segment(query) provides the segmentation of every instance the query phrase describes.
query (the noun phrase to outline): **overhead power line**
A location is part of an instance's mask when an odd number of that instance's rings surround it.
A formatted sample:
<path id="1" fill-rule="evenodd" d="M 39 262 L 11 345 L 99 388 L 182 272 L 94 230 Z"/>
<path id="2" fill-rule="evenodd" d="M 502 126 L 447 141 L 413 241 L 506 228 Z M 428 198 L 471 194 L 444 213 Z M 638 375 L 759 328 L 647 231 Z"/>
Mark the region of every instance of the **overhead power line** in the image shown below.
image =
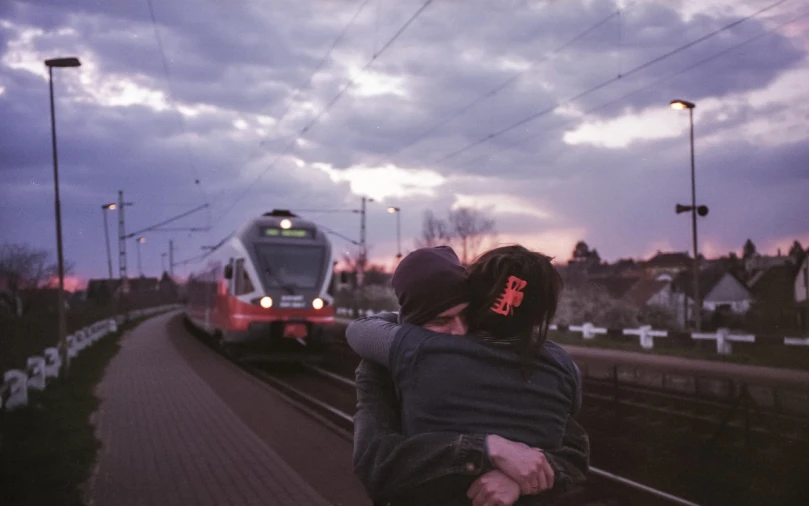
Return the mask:
<path id="1" fill-rule="evenodd" d="M 550 113 L 562 105 L 568 103 L 573 102 L 582 98 L 651 66 L 734 27 L 784 3 L 789 0 L 780 0 L 749 15 L 722 27 L 701 37 L 645 62 L 637 66 L 625 73 L 597 84 L 586 90 L 566 99 L 562 100 L 505 127 L 493 132 L 454 151 L 432 162 L 435 165 L 442 163 L 460 154 L 522 126 Z"/>
<path id="2" fill-rule="evenodd" d="M 302 91 L 310 86 L 314 78 L 322 69 L 330 59 L 331 55 L 338 45 L 342 40 L 359 15 L 371 0 L 363 0 L 361 4 L 331 44 L 307 79 L 300 84 L 286 101 L 286 106 L 276 119 L 273 128 L 276 129 L 283 121 L 292 108 L 292 103 Z M 265 136 L 247 158 L 245 165 L 249 164 L 261 150 L 261 149 L 269 139 Z M 223 191 L 220 191 L 210 203 L 214 202 L 222 195 Z"/>
<path id="3" fill-rule="evenodd" d="M 403 151 L 416 144 L 443 126 L 467 112 L 480 103 L 490 99 L 496 96 L 501 92 L 517 81 L 530 70 L 539 64 L 547 60 L 550 56 L 560 52 L 569 47 L 607 23 L 613 18 L 619 15 L 620 11 L 615 11 L 584 30 L 554 49 L 544 54 L 541 58 L 534 60 L 524 69 L 511 76 L 485 92 L 439 122 L 423 132 L 413 139 L 397 149 L 391 154 L 386 156 L 388 159 L 396 156 Z"/>
<path id="4" fill-rule="evenodd" d="M 174 106 L 176 97 L 162 39 L 154 11 L 152 0 L 146 0 L 154 33 L 161 59 L 163 72 L 167 83 L 169 100 Z M 197 168 L 193 161 L 188 141 L 188 132 L 184 117 L 180 111 L 175 107 L 173 108 L 178 118 L 179 123 L 183 136 L 184 146 L 188 164 L 193 174 L 194 178 L 195 186 L 200 189 L 204 198 L 207 198 L 206 192 L 201 185 L 201 179 Z"/>
<path id="5" fill-rule="evenodd" d="M 693 70 L 724 56 L 735 50 L 759 40 L 768 35 L 809 15 L 808 10 L 751 38 L 733 45 L 719 52 L 691 64 L 671 74 L 659 78 L 643 86 L 609 101 L 583 111 L 583 115 L 591 114 L 600 110 L 621 102 L 637 94 L 657 86 L 661 83 Z M 472 165 L 482 160 L 512 149 L 536 137 L 536 134 L 529 134 L 501 148 L 463 161 L 452 166 L 460 165 L 460 163 Z M 561 123 L 552 128 L 560 128 L 578 122 L 578 118 Z"/>
<path id="6" fill-rule="evenodd" d="M 151 226 L 126 235 L 125 238 L 129 239 L 130 238 L 148 231 L 152 231 L 157 229 L 162 226 L 171 223 L 196 212 L 200 210 L 208 207 L 208 204 L 206 203 L 191 210 Z"/>
<path id="7" fill-rule="evenodd" d="M 368 68 L 384 54 L 415 20 L 434 0 L 426 0 L 421 6 L 378 51 L 377 50 L 360 70 L 358 74 L 342 87 L 341 89 L 317 115 L 299 131 L 295 138 L 289 143 L 284 148 L 263 171 L 260 172 L 235 201 L 220 214 L 214 226 L 218 224 L 250 191 L 263 176 L 273 168 L 280 159 L 288 153 L 295 144 L 300 139 L 314 127 L 326 113 L 334 107 L 345 93 Z"/>

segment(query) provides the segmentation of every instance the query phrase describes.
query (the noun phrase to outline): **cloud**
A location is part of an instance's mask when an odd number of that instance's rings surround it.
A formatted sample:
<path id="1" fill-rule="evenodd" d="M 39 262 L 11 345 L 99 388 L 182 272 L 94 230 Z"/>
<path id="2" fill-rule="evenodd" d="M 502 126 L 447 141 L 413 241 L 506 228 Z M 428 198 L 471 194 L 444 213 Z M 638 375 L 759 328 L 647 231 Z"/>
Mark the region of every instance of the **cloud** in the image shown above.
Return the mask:
<path id="1" fill-rule="evenodd" d="M 56 69 L 54 79 L 66 252 L 81 276 L 105 276 L 101 204 L 116 200 L 119 189 L 136 205 L 126 209 L 127 230 L 137 230 L 210 201 L 211 209 L 176 222 L 177 227 L 211 226 L 210 233 L 153 233 L 142 250 L 148 273 L 158 272 L 169 238 L 174 240 L 180 259 L 199 254 L 201 246 L 215 243 L 248 218 L 272 208 L 356 210 L 361 194 L 384 202 L 368 204 L 368 232 L 373 254 L 388 260 L 396 251 L 396 221 L 384 211 L 388 204 L 402 207 L 402 242 L 409 248 L 419 234 L 424 210 L 441 213 L 463 204 L 484 210 L 496 219 L 500 238 L 525 242 L 563 259 L 582 238 L 607 258 L 646 256 L 656 248 L 688 250 L 691 224 L 672 210 L 690 197 L 687 117 L 666 107 L 671 98 L 696 101 L 695 120 L 698 199 L 712 208 L 699 225 L 706 252 L 739 246 L 748 236 L 764 246 L 807 234 L 806 122 L 809 37 L 805 19 L 776 29 L 799 11 L 787 3 L 628 76 L 632 69 L 768 5 L 767 1 L 592 2 L 588 1 L 434 2 L 363 72 L 359 72 L 417 10 L 422 2 L 370 2 L 348 26 L 360 4 L 346 1 L 154 3 L 157 25 L 152 24 L 146 3 L 22 1 L 0 3 L 0 114 L 11 127 L 0 130 L 0 236 L 52 249 L 54 236 L 48 83 L 43 59 L 76 54 L 84 62 L 80 69 Z M 354 238 L 360 225 L 355 213 L 313 213 L 319 223 Z M 490 135 L 531 115 L 538 117 L 498 137 Z M 626 76 L 575 100 L 568 100 L 621 74 Z M 316 74 L 312 74 L 343 29 L 344 35 Z M 335 237 L 338 251 L 355 247 Z M 160 34 L 166 69 L 154 31 Z"/>

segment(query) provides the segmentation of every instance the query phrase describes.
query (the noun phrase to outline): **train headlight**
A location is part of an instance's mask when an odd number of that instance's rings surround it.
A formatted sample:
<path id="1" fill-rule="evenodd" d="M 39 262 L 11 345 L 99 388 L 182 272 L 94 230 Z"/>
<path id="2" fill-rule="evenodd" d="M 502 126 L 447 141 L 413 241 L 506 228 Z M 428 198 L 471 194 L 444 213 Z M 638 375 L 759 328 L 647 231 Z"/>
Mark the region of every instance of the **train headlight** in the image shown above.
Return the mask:
<path id="1" fill-rule="evenodd" d="M 271 298 L 271 297 L 266 296 L 261 298 L 259 302 L 261 306 L 262 307 L 266 309 L 272 307 L 273 302 Z"/>
<path id="2" fill-rule="evenodd" d="M 288 219 L 282 219 L 280 223 L 280 227 L 283 229 L 290 229 L 292 225 L 291 221 Z"/>
<path id="3" fill-rule="evenodd" d="M 315 310 L 323 309 L 324 305 L 324 301 L 320 298 L 316 298 L 312 301 L 312 305 Z"/>

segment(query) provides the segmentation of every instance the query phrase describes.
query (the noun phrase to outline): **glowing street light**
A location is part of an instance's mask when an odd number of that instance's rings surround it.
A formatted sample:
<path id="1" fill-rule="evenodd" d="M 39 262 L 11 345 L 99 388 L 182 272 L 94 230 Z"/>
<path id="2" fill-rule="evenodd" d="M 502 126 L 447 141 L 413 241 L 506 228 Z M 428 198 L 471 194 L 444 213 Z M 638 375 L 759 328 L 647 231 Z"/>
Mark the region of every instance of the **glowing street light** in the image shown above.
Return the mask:
<path id="1" fill-rule="evenodd" d="M 104 232 L 108 265 L 108 279 L 112 279 L 113 275 L 112 273 L 111 252 L 110 246 L 107 215 L 106 211 L 112 211 L 117 209 L 117 204 L 113 203 L 109 203 L 101 206 L 104 226 Z"/>
<path id="2" fill-rule="evenodd" d="M 695 107 L 694 103 L 679 99 L 673 100 L 669 104 L 672 109 L 679 110 L 689 109 L 690 129 L 691 172 L 692 202 L 690 209 L 692 217 L 692 231 L 694 260 L 693 271 L 694 316 L 695 320 L 695 326 L 697 331 L 701 331 L 701 306 L 699 286 L 699 264 L 697 234 L 697 211 L 702 215 L 702 210 L 697 207 L 696 203 L 695 180 L 694 139 L 694 132 L 693 111 Z M 707 208 L 705 208 L 705 214 L 707 214 Z"/>

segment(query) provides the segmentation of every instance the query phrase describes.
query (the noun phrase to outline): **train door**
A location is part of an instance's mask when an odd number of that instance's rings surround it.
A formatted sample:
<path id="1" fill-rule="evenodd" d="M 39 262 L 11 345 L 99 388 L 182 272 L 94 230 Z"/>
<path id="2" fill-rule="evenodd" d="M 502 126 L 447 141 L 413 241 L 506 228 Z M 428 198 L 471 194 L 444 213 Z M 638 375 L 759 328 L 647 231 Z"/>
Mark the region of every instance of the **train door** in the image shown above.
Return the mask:
<path id="1" fill-rule="evenodd" d="M 235 260 L 233 278 L 233 284 L 231 293 L 236 296 L 240 296 L 252 293 L 255 289 L 250 277 L 245 268 L 245 259 L 240 258 Z"/>

